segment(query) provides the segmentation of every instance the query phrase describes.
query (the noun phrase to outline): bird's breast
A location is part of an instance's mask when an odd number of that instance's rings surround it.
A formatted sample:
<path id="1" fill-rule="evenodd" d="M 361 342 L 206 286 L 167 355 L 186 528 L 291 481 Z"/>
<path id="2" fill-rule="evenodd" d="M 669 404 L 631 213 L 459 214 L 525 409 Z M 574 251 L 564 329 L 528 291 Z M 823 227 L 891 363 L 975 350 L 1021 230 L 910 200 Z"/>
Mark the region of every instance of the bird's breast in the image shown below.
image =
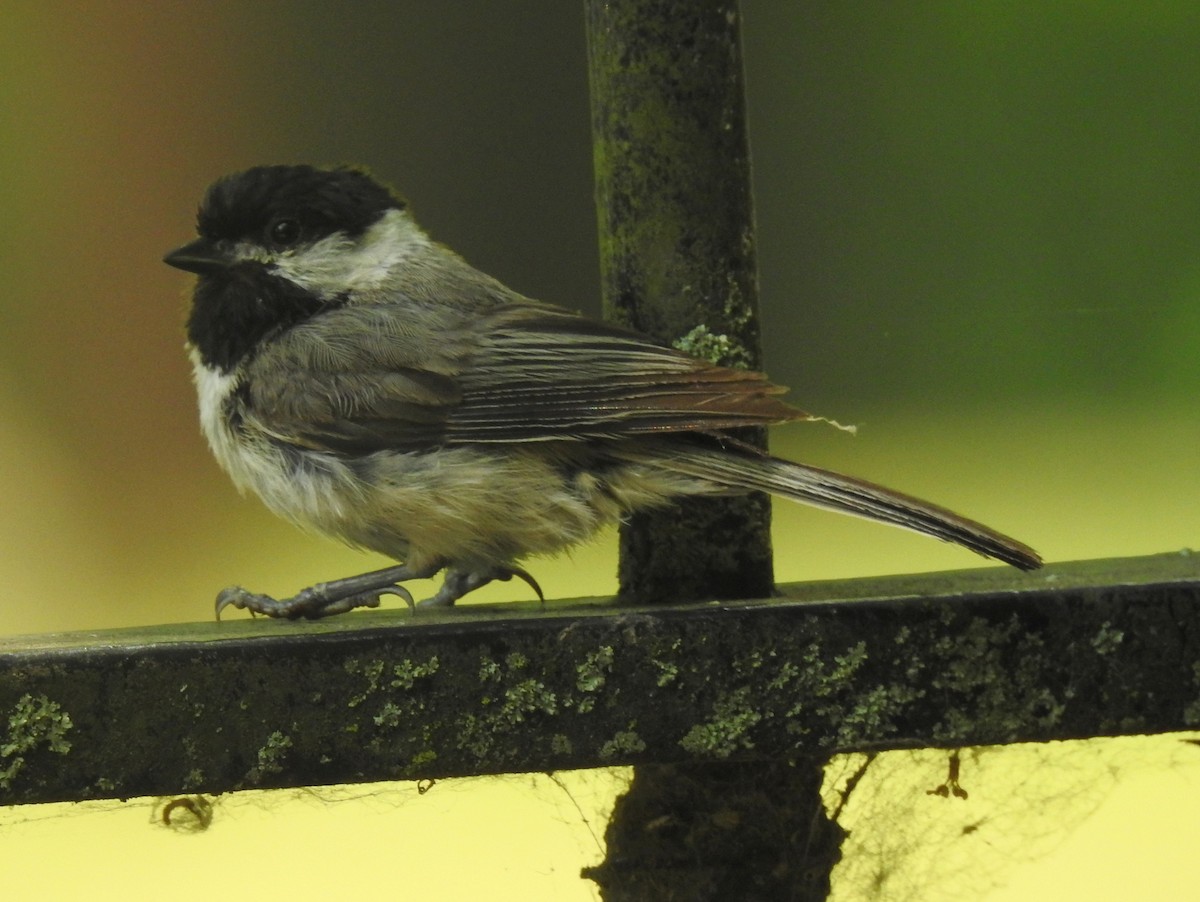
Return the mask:
<path id="1" fill-rule="evenodd" d="M 361 498 L 362 488 L 358 478 L 348 466 L 331 455 L 286 445 L 274 440 L 249 424 L 243 389 L 243 377 L 237 370 L 228 374 L 204 364 L 193 350 L 193 372 L 197 390 L 201 430 L 218 462 L 241 492 L 252 491 L 274 512 L 305 528 L 313 528 L 335 535 L 343 535 L 342 525 L 348 513 Z"/>

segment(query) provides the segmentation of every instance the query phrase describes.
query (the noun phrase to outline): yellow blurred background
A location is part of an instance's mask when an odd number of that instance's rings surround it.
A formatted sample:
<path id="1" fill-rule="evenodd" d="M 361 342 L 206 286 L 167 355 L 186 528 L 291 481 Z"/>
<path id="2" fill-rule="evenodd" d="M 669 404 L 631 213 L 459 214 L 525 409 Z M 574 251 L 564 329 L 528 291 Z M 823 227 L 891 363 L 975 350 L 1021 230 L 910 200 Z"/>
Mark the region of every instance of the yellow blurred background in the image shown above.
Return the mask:
<path id="1" fill-rule="evenodd" d="M 767 367 L 801 407 L 860 426 L 857 437 L 815 425 L 777 431 L 775 450 L 920 494 L 1016 535 L 1053 560 L 1151 553 L 1198 545 L 1200 345 L 1200 7 L 1182 2 L 1048 6 L 1023 0 L 969 4 L 785 4 L 743 3 Z M 563 1 L 153 4 L 10 0 L 0 6 L 0 316 L 0 581 L 0 634 L 15 634 L 209 619 L 215 591 L 232 582 L 277 594 L 383 562 L 296 531 L 232 489 L 200 440 L 181 336 L 190 279 L 160 263 L 162 253 L 190 238 L 196 202 L 216 176 L 260 162 L 363 162 L 407 195 L 423 225 L 474 263 L 526 294 L 597 313 L 598 295 L 582 6 Z M 314 843 L 273 857 L 269 883 L 262 875 L 265 835 L 214 851 L 222 821 L 202 837 L 152 836 L 145 812 L 21 815 L 0 842 L 2 870 L 86 847 L 87 896 L 157 893 L 172 873 L 171 895 L 324 897 L 331 868 L 360 888 L 418 886 L 428 898 L 457 898 L 461 880 L 480 880 L 480 899 L 590 899 L 574 874 L 598 852 L 573 802 L 542 777 L 468 782 L 398 805 L 417 818 L 399 834 L 382 824 L 388 801 L 359 812 L 358 803 L 247 803 L 231 816 L 268 834 L 302 824 Z M 776 507 L 777 576 L 782 581 L 973 566 L 970 554 L 919 537 L 782 504 Z M 1151 826 L 1077 873 L 1078 897 L 1059 887 L 1051 898 L 1119 899 L 1106 866 L 1152 871 L 1172 885 L 1197 884 L 1196 864 L 1140 868 L 1171 841 L 1195 842 L 1178 824 L 1151 836 Z M 616 589 L 613 537 L 531 567 L 550 597 L 605 595 Z M 328 835 L 367 830 L 340 864 L 310 854 Z M 604 810 L 612 784 L 577 774 L 575 792 Z M 66 870 L 15 886 L 71 898 Z M 1196 791 L 1171 784 L 1153 803 L 1194 811 Z M 1149 804 L 1142 793 L 1112 823 L 1133 824 Z M 514 597 L 508 583 L 481 591 L 479 601 Z M 1196 779 L 1150 767 L 1145 780 Z"/>

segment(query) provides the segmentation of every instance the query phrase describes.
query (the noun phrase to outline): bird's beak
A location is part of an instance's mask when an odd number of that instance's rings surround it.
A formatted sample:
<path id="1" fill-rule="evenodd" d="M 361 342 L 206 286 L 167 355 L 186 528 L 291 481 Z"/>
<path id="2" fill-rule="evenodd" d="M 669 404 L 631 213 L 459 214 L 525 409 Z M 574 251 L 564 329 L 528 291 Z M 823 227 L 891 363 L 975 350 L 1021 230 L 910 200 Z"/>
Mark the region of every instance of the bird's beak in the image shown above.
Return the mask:
<path id="1" fill-rule="evenodd" d="M 163 257 L 163 262 L 173 267 L 200 275 L 227 268 L 230 264 L 229 259 L 219 250 L 204 238 L 199 238 L 194 241 L 170 252 Z"/>

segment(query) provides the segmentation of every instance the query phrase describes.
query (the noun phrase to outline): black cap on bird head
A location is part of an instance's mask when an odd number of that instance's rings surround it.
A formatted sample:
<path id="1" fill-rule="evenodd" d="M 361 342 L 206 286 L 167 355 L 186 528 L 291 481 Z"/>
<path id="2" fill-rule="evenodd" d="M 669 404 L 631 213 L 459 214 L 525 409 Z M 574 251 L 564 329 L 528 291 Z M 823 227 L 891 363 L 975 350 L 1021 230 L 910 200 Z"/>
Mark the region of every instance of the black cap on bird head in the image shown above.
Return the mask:
<path id="1" fill-rule="evenodd" d="M 285 220 L 297 223 L 306 239 L 314 240 L 337 231 L 344 231 L 351 237 L 358 237 L 387 210 L 405 208 L 406 202 L 363 170 L 349 167 L 322 169 L 307 165 L 264 165 L 223 177 L 209 188 L 197 214 L 197 232 L 208 240 L 246 240 L 271 242 L 271 226 Z"/>

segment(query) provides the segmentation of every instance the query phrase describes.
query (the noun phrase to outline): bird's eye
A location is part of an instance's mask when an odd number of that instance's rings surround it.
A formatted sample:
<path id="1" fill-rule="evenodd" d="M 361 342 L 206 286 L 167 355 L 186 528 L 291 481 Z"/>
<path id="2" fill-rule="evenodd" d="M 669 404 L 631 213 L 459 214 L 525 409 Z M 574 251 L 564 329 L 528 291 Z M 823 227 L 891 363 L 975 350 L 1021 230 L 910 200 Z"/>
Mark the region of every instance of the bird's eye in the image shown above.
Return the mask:
<path id="1" fill-rule="evenodd" d="M 271 241 L 277 247 L 288 247 L 296 243 L 301 235 L 301 227 L 298 220 L 290 218 L 281 218 L 273 222 L 268 229 L 268 234 Z"/>

